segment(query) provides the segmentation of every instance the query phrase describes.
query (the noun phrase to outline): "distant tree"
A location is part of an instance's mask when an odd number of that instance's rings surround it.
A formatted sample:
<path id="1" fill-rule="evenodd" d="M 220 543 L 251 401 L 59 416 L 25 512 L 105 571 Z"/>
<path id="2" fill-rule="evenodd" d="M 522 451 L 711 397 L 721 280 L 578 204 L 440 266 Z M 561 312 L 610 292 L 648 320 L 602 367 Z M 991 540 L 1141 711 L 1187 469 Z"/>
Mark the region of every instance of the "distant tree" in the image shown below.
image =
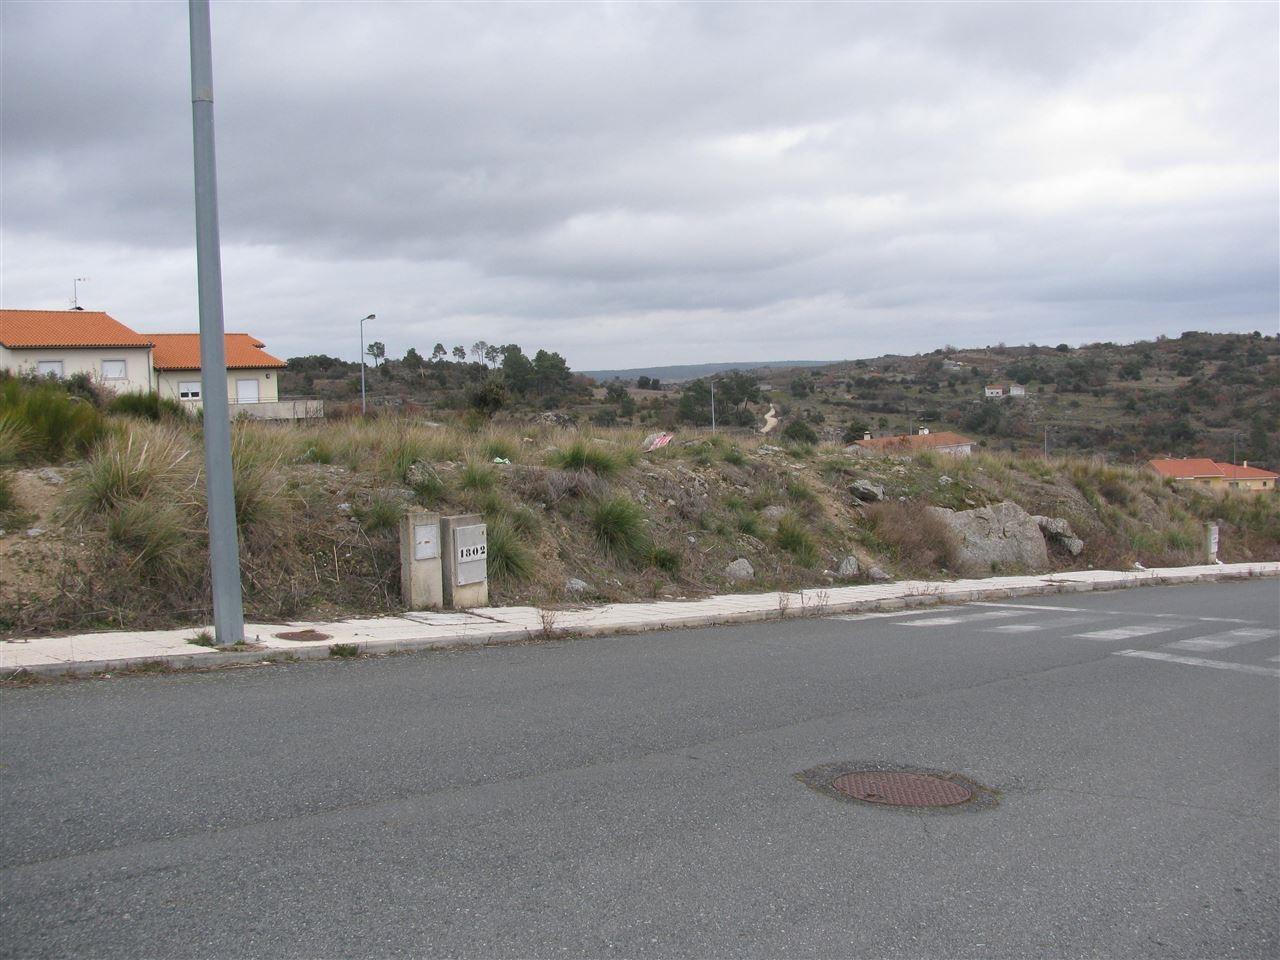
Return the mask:
<path id="1" fill-rule="evenodd" d="M 466 399 L 469 406 L 489 419 L 508 402 L 507 392 L 503 384 L 497 379 L 490 378 L 468 390 Z"/>
<path id="2" fill-rule="evenodd" d="M 373 359 L 375 366 L 386 356 L 385 344 L 379 341 L 375 341 L 367 345 L 366 353 Z"/>
<path id="3" fill-rule="evenodd" d="M 721 376 L 714 378 L 717 402 L 720 405 L 740 407 L 748 402 L 758 402 L 761 397 L 758 382 L 754 377 L 737 370 L 733 370 Z"/>
<path id="4" fill-rule="evenodd" d="M 564 358 L 558 353 L 539 349 L 533 359 L 535 385 L 539 396 L 552 396 L 566 392 L 571 387 L 572 375 Z"/>
<path id="5" fill-rule="evenodd" d="M 680 421 L 696 425 L 708 425 L 711 420 L 711 391 L 706 381 L 698 379 L 684 385 L 677 406 L 677 415 Z"/>
<path id="6" fill-rule="evenodd" d="M 1061 352 L 1069 352 L 1071 348 L 1067 343 L 1059 343 L 1055 348 L 1056 351 Z"/>
<path id="7" fill-rule="evenodd" d="M 624 417 L 631 417 L 635 412 L 636 404 L 625 386 L 618 380 L 606 386 L 605 391 L 605 397 L 608 402 L 617 405 L 617 413 Z"/>
<path id="8" fill-rule="evenodd" d="M 420 354 L 412 346 L 407 350 L 402 362 L 406 368 L 413 370 L 417 370 L 421 368 L 424 361 Z"/>
<path id="9" fill-rule="evenodd" d="M 472 344 L 470 351 L 472 357 L 475 362 L 483 363 L 485 360 L 486 352 L 489 346 L 485 340 L 479 340 Z"/>
<path id="10" fill-rule="evenodd" d="M 487 364 L 491 367 L 497 366 L 502 357 L 502 348 L 496 345 L 490 345 L 485 348 L 484 357 Z"/>
<path id="11" fill-rule="evenodd" d="M 797 419 L 790 422 L 782 431 L 783 438 L 794 443 L 805 444 L 816 444 L 819 439 L 817 432 L 804 420 Z"/>
<path id="12" fill-rule="evenodd" d="M 652 380 L 647 375 L 642 375 L 637 378 L 637 389 L 653 389 L 651 386 Z"/>
<path id="13" fill-rule="evenodd" d="M 464 346 L 458 345 L 453 347 L 451 352 L 453 357 L 460 361 L 465 361 L 467 355 Z"/>
<path id="14" fill-rule="evenodd" d="M 871 429 L 870 424 L 863 420 L 859 419 L 853 419 L 845 428 L 842 435 L 842 439 L 845 444 L 849 444 L 862 439 Z"/>
<path id="15" fill-rule="evenodd" d="M 446 358 L 448 353 L 443 344 L 438 342 L 434 347 L 432 352 L 431 359 L 434 362 L 438 362 Z"/>
<path id="16" fill-rule="evenodd" d="M 503 377 L 508 389 L 518 394 L 527 394 L 534 386 L 534 368 L 532 363 L 517 344 L 509 344 L 501 347 L 502 357 L 501 367 Z"/>

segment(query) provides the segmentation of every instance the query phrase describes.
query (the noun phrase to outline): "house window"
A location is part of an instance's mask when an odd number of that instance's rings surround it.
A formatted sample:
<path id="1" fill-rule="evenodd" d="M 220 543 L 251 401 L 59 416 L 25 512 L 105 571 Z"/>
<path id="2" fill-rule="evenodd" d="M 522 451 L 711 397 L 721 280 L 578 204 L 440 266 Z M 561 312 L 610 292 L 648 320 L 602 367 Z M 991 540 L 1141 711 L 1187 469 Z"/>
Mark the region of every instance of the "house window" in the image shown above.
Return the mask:
<path id="1" fill-rule="evenodd" d="M 120 380 L 127 379 L 126 362 L 124 359 L 104 359 L 101 363 L 102 375 L 104 380 Z"/>
<path id="2" fill-rule="evenodd" d="M 198 400 L 201 396 L 201 381 L 178 382 L 178 394 L 180 399 L 187 400 Z"/>
<path id="3" fill-rule="evenodd" d="M 52 360 L 50 361 L 38 361 L 37 366 L 37 371 L 40 376 L 47 376 L 51 375 L 59 378 L 63 377 L 63 361 L 59 360 Z"/>

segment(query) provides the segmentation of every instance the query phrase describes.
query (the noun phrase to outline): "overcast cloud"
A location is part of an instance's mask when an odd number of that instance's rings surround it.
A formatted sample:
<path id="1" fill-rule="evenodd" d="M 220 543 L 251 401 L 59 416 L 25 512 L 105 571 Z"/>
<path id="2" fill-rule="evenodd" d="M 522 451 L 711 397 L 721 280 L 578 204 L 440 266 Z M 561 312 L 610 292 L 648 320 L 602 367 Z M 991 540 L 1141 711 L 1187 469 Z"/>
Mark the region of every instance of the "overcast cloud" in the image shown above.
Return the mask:
<path id="1" fill-rule="evenodd" d="M 258 334 L 277 355 L 327 353 L 356 358 L 358 317 L 377 313 L 367 332 L 392 354 L 478 340 L 560 350 L 577 369 L 678 362 L 853 357 L 965 344 L 1129 340 L 1190 329 L 1276 331 L 1280 299 L 1280 73 L 1277 4 L 394 4 L 362 3 L 214 3 L 214 79 L 227 327 Z M 3 62 L 0 300 L 5 307 L 67 307 L 73 278 L 87 275 L 80 302 L 144 331 L 197 329 L 186 3 L 5 3 L 0 6 Z"/>

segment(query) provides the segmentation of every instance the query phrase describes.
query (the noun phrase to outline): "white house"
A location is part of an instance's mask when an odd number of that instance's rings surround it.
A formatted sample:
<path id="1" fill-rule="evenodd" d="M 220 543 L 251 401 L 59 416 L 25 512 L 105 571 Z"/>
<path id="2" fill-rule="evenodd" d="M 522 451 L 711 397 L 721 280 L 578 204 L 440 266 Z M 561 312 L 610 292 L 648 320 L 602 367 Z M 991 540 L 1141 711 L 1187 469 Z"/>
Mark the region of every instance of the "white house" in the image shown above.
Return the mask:
<path id="1" fill-rule="evenodd" d="M 1010 385 L 1008 391 L 1008 395 L 1012 397 L 1026 397 L 1026 389 L 1024 385 L 1014 383 Z"/>
<path id="2" fill-rule="evenodd" d="M 994 384 L 985 385 L 984 392 L 985 397 L 990 398 L 998 398 L 1004 396 L 1004 385 Z"/>
<path id="3" fill-rule="evenodd" d="M 151 391 L 152 377 L 152 341 L 128 328 L 104 312 L 79 310 L 28 310 L 0 309 L 0 368 L 14 373 L 33 373 L 65 377 L 75 374 L 87 374 L 95 381 L 119 393 Z"/>
<path id="4" fill-rule="evenodd" d="M 224 338 L 228 391 L 233 416 L 238 412 L 254 415 L 270 408 L 249 408 L 256 404 L 277 404 L 279 371 L 287 366 L 285 362 L 265 352 L 263 343 L 250 335 L 242 333 L 226 333 Z M 161 397 L 177 400 L 193 410 L 202 408 L 200 337 L 195 333 L 147 334 L 154 346 L 155 387 Z"/>

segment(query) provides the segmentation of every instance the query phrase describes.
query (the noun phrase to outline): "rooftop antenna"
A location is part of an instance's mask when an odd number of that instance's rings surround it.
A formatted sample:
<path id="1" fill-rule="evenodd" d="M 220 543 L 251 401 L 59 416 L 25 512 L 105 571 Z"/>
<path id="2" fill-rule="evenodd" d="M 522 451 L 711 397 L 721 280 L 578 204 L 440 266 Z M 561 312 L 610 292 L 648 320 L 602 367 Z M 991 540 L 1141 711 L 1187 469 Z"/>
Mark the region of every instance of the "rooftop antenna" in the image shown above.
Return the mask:
<path id="1" fill-rule="evenodd" d="M 77 277 L 73 279 L 73 297 L 71 309 L 76 310 L 80 310 L 81 309 L 78 304 L 78 284 L 81 282 L 86 282 L 91 278 L 85 277 Z"/>

